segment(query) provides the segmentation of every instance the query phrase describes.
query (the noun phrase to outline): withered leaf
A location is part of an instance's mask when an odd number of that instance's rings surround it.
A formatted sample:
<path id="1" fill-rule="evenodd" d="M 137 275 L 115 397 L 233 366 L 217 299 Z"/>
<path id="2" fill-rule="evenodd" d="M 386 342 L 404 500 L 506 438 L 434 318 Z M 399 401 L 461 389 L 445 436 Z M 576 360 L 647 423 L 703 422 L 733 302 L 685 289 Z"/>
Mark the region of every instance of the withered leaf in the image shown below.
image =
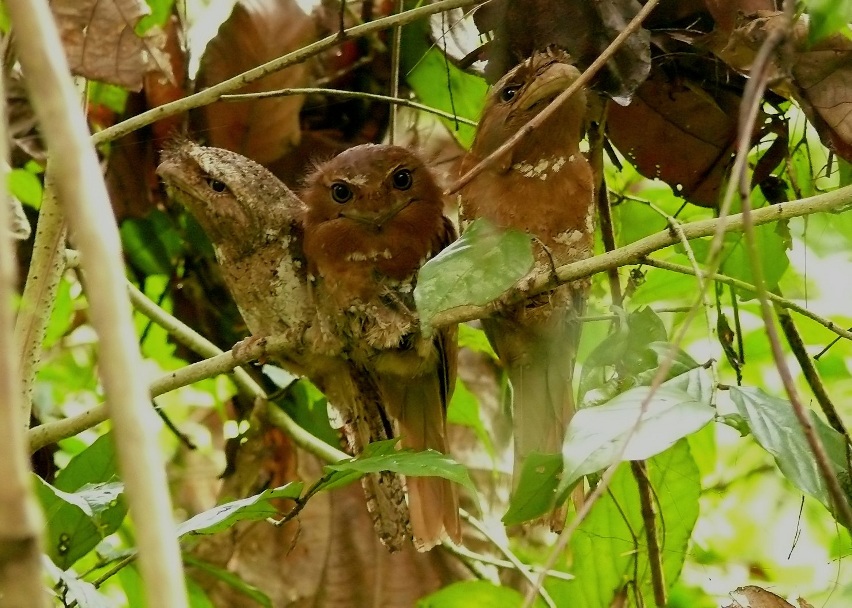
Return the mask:
<path id="1" fill-rule="evenodd" d="M 730 608 L 794 608 L 791 604 L 779 596 L 758 586 L 751 585 L 738 588 L 729 594 L 736 599 Z"/>
<path id="2" fill-rule="evenodd" d="M 623 29 L 642 7 L 636 0 L 607 0 L 595 2 L 578 2 L 542 0 L 500 0 L 483 7 L 474 14 L 474 19 L 481 32 L 493 31 L 494 37 L 486 51 L 488 62 L 485 77 L 494 82 L 519 61 L 552 44 L 569 51 L 581 70 L 589 66 Z M 626 100 L 646 77 L 650 67 L 650 35 L 640 27 L 619 49 L 598 78 L 595 86 L 613 97 Z"/>
<path id="3" fill-rule="evenodd" d="M 256 66 L 297 49 L 314 40 L 317 36 L 315 22 L 292 0 L 240 0 L 208 46 L 202 58 L 197 81 L 199 88 L 209 87 Z M 288 96 L 237 102 L 217 102 L 199 110 L 205 137 L 210 145 L 236 151 L 262 164 L 270 164 L 297 146 L 300 140 L 299 113 L 304 101 L 303 96 Z M 269 75 L 240 89 L 239 94 L 304 86 L 311 76 L 305 63 L 295 65 Z"/>
<path id="4" fill-rule="evenodd" d="M 149 72 L 159 72 L 171 81 L 173 78 L 168 58 L 162 49 L 166 39 L 159 28 L 153 27 L 141 36 L 135 33 L 134 28 L 141 18 L 150 13 L 150 9 L 144 0 L 53 0 L 51 7 L 57 22 L 72 72 L 90 79 L 118 85 L 136 91 L 141 89 L 144 75 Z"/>
<path id="5" fill-rule="evenodd" d="M 842 34 L 831 35 L 810 47 L 808 37 L 808 24 L 802 20 L 798 20 L 790 33 L 791 51 L 782 55 L 783 65 L 776 65 L 770 79 L 776 92 L 796 99 L 819 134 L 824 144 L 834 150 L 846 160 L 852 160 L 852 42 Z M 707 39 L 707 45 L 732 67 L 744 73 L 749 71 L 755 56 L 768 35 L 774 29 L 786 27 L 783 14 L 775 11 L 760 11 L 744 18 L 743 22 L 730 35 L 714 36 Z"/>
<path id="6" fill-rule="evenodd" d="M 639 88 L 628 107 L 610 102 L 608 112 L 608 134 L 613 143 L 644 176 L 661 179 L 673 187 L 678 194 L 695 204 L 711 207 L 715 206 L 734 151 L 737 133 L 737 117 L 741 98 L 735 91 L 719 87 L 710 93 L 699 84 L 685 77 L 671 77 L 661 68 L 655 66 L 650 77 Z"/>

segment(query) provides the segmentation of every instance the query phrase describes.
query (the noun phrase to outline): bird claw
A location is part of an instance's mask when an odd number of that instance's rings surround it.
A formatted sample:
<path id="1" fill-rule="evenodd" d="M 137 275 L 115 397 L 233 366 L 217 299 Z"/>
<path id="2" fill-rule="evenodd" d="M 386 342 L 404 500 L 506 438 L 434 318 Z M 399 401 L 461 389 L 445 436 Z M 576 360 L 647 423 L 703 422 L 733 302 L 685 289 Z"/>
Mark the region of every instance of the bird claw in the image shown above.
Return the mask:
<path id="1" fill-rule="evenodd" d="M 260 364 L 264 363 L 266 357 L 265 348 L 267 336 L 252 335 L 238 342 L 232 347 L 231 351 L 234 358 L 241 361 L 245 360 L 247 362 L 256 359 Z M 263 351 L 257 356 L 253 356 L 253 350 L 259 346 Z"/>

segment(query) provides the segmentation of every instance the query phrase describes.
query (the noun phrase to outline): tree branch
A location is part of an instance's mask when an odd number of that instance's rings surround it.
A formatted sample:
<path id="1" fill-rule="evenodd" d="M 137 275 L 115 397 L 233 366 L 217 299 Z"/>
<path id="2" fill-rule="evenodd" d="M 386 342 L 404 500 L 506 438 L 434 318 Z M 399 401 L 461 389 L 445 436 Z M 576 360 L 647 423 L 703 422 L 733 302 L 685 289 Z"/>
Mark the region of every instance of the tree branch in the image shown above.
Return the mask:
<path id="1" fill-rule="evenodd" d="M 669 230 L 664 230 L 607 253 L 556 268 L 555 273 L 550 271 L 533 274 L 528 290 L 516 293 L 509 301 L 520 301 L 534 295 L 553 289 L 559 284 L 587 277 L 610 268 L 638 263 L 649 254 L 679 242 L 681 237 Z M 836 211 L 852 204 L 852 185 L 831 192 L 807 198 L 766 207 L 753 211 L 755 226 L 820 212 Z M 711 219 L 681 224 L 683 236 L 690 240 L 715 234 L 720 226 L 725 233 L 740 230 L 743 225 L 743 214 L 737 214 L 721 219 Z M 437 314 L 431 323 L 435 328 L 489 316 L 495 312 L 494 304 L 480 306 L 474 305 L 462 306 Z"/>
<path id="2" fill-rule="evenodd" d="M 482 3 L 482 0 L 443 0 L 349 28 L 244 72 L 197 93 L 173 102 L 162 105 L 137 115 L 93 135 L 91 140 L 95 145 L 114 140 L 142 127 L 172 115 L 215 102 L 225 94 L 236 90 L 269 74 L 302 62 L 311 57 L 348 40 L 360 37 L 398 25 L 404 25 L 430 15 L 456 8 Z"/>

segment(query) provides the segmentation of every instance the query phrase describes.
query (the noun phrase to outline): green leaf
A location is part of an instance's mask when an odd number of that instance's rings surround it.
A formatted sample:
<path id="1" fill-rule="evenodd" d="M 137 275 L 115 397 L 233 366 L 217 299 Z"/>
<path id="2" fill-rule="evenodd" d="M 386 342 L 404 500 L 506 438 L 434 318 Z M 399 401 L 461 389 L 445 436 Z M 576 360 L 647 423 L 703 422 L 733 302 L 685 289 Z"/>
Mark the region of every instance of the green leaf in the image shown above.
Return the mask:
<path id="1" fill-rule="evenodd" d="M 466 305 L 484 305 L 500 297 L 532 269 L 534 261 L 530 236 L 520 231 L 498 229 L 483 219 L 477 219 L 469 225 L 461 237 L 424 265 L 420 271 L 414 295 L 424 332 L 431 333 L 431 321 L 438 313 Z"/>
<path id="2" fill-rule="evenodd" d="M 417 608 L 468 608 L 472 607 L 481 608 L 511 608 L 523 605 L 523 596 L 517 591 L 508 587 L 498 586 L 486 581 L 478 580 L 472 580 L 453 583 L 418 601 Z"/>
<path id="3" fill-rule="evenodd" d="M 67 605 L 76 600 L 78 608 L 110 608 L 115 605 L 107 596 L 99 592 L 94 585 L 77 577 L 72 571 L 62 570 L 48 559 L 42 562 L 53 581 L 55 586 L 60 583 L 66 587 L 65 597 Z"/>
<path id="4" fill-rule="evenodd" d="M 60 280 L 44 339 L 43 348 L 48 349 L 53 346 L 64 336 L 68 333 L 72 326 L 75 314 L 74 301 L 71 296 L 71 283 L 64 275 Z"/>
<path id="5" fill-rule="evenodd" d="M 232 572 L 199 559 L 191 554 L 185 552 L 183 559 L 187 564 L 199 569 L 233 588 L 237 591 L 257 602 L 258 605 L 268 608 L 272 608 L 273 604 L 270 598 L 258 588 L 244 581 L 238 576 Z"/>
<path id="6" fill-rule="evenodd" d="M 397 438 L 369 444 L 358 458 L 325 466 L 326 471 L 350 472 L 362 474 L 390 471 L 409 476 L 435 476 L 444 478 L 459 484 L 470 490 L 475 496 L 475 488 L 466 468 L 446 455 L 431 449 L 417 452 L 408 449 L 398 450 L 395 446 Z"/>
<path id="7" fill-rule="evenodd" d="M 467 348 L 473 351 L 485 354 L 497 361 L 498 358 L 483 330 L 466 324 L 460 324 L 458 328 L 459 329 L 458 338 L 458 344 L 460 348 Z"/>
<path id="8" fill-rule="evenodd" d="M 806 4 L 810 18 L 809 41 L 812 44 L 836 32 L 843 30 L 848 31 L 848 25 L 852 18 L 852 0 L 806 0 Z"/>
<path id="9" fill-rule="evenodd" d="M 111 433 L 107 433 L 99 437 L 84 450 L 75 456 L 57 475 L 54 481 L 55 487 L 66 492 L 73 492 L 88 484 L 102 483 L 115 480 L 117 476 L 117 457 L 115 453 L 113 438 Z"/>
<path id="10" fill-rule="evenodd" d="M 41 180 L 33 173 L 25 169 L 12 169 L 7 175 L 7 186 L 11 195 L 15 197 L 22 203 L 35 209 L 39 209 L 42 201 L 43 190 Z"/>
<path id="11" fill-rule="evenodd" d="M 483 424 L 480 414 L 479 402 L 476 396 L 468 390 L 465 383 L 458 379 L 447 412 L 447 421 L 451 423 L 466 426 L 472 429 L 490 456 L 494 458 L 495 453 L 493 444 L 490 437 Z"/>
<path id="12" fill-rule="evenodd" d="M 401 60 L 403 72 L 409 85 L 421 102 L 428 106 L 472 120 L 478 119 L 483 107 L 488 88 L 487 84 L 481 77 L 464 71 L 455 66 L 445 55 L 439 41 L 439 45 L 430 45 L 429 20 L 422 20 L 403 27 L 402 31 Z M 439 119 L 465 148 L 471 146 L 475 133 L 475 128 L 441 117 Z M 406 9 L 415 8 L 419 2 L 409 0 L 405 4 Z"/>
<path id="13" fill-rule="evenodd" d="M 773 456 L 783 475 L 792 482 L 794 486 L 816 498 L 826 506 L 830 505 L 829 495 L 825 482 L 816 465 L 815 459 L 789 401 L 769 395 L 757 388 L 731 387 L 730 393 L 739 413 L 743 416 L 757 442 Z M 845 471 L 845 452 L 843 437 L 811 412 L 811 419 L 830 456 L 832 465 L 836 472 Z"/>
<path id="14" fill-rule="evenodd" d="M 123 222 L 120 229 L 122 245 L 132 264 L 145 274 L 171 274 L 174 262 L 184 249 L 180 236 L 167 215 L 158 211 L 153 211 L 145 219 L 129 219 Z"/>
<path id="15" fill-rule="evenodd" d="M 122 483 L 105 483 L 85 486 L 76 492 L 64 492 L 49 484 L 34 474 L 36 482 L 36 494 L 42 506 L 47 524 L 46 544 L 49 557 L 62 569 L 68 569 L 79 559 L 90 551 L 106 536 L 116 529 L 124 515 L 115 523 L 116 517 L 112 516 L 119 503 L 118 499 L 123 490 Z"/>
<path id="16" fill-rule="evenodd" d="M 563 466 L 562 455 L 556 454 L 532 453 L 525 458 L 522 468 L 519 481 L 511 497 L 509 507 L 502 520 L 505 525 L 512 525 L 531 520 L 544 515 L 555 507 L 560 476 Z"/>
<path id="17" fill-rule="evenodd" d="M 628 465 L 622 465 L 613 478 L 610 489 L 593 508 L 572 538 L 570 552 L 573 557 L 572 571 L 576 578 L 570 582 L 552 581 L 546 585 L 558 606 L 590 608 L 609 608 L 616 593 L 628 580 L 637 587 L 629 592 L 632 598 L 636 592 L 645 600 L 641 605 L 654 606 L 647 554 L 646 538 L 636 482 Z M 671 448 L 649 460 L 647 464 L 657 516 L 664 579 L 669 587 L 677 580 L 687 554 L 687 546 L 698 515 L 700 489 L 699 473 L 686 442 L 681 440 Z"/>
<path id="18" fill-rule="evenodd" d="M 292 482 L 283 486 L 266 490 L 259 494 L 217 506 L 201 513 L 180 524 L 177 529 L 178 536 L 183 536 L 187 534 L 211 534 L 222 531 L 232 526 L 239 521 L 264 519 L 278 515 L 279 511 L 276 507 L 270 504 L 272 500 L 284 498 L 296 499 L 300 496 L 304 486 L 301 482 Z"/>
<path id="19" fill-rule="evenodd" d="M 581 402 L 588 392 L 595 389 L 605 387 L 610 383 L 610 379 L 606 373 L 604 368 L 615 368 L 618 372 L 617 382 L 630 384 L 641 383 L 637 377 L 641 373 L 658 367 L 657 351 L 650 345 L 665 341 L 667 336 L 663 322 L 650 307 L 644 307 L 625 316 L 616 331 L 605 338 L 585 359 L 580 378 L 578 398 Z"/>
<path id="20" fill-rule="evenodd" d="M 640 460 L 661 453 L 680 439 L 699 430 L 715 417 L 715 409 L 706 403 L 696 399 L 676 384 L 663 383 L 643 412 L 642 407 L 650 388 L 638 387 L 624 392 L 603 405 L 579 410 L 569 423 L 563 446 L 564 469 L 558 492 L 562 496 L 580 476 L 601 470 L 613 463 L 626 442 L 622 460 Z M 704 374 L 704 370 L 698 369 L 687 374 Z M 674 380 L 681 383 L 682 377 Z"/>

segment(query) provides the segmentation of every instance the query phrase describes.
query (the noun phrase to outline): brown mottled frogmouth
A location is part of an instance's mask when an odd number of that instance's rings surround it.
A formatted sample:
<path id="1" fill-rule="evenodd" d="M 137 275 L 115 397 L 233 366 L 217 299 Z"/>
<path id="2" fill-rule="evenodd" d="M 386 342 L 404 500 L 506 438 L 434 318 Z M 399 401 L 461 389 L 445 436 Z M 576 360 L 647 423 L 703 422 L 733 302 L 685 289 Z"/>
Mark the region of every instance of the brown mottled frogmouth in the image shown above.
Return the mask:
<path id="1" fill-rule="evenodd" d="M 412 296 L 419 267 L 455 239 L 455 229 L 443 213 L 442 195 L 427 167 L 412 153 L 401 147 L 369 144 L 352 148 L 323 164 L 310 176 L 301 196 L 308 208 L 304 217 L 304 252 L 321 322 L 313 329 L 321 334 L 316 340 L 340 341 L 349 364 L 376 380 L 385 410 L 396 423 L 403 447 L 419 450 L 431 449 L 447 453 L 446 412 L 455 379 L 457 348 L 455 327 L 441 329 L 433 338 L 421 335 Z M 438 543 L 444 533 L 458 543 L 460 534 L 457 492 L 450 482 L 439 477 L 410 477 L 406 479 L 414 545 L 424 551 Z"/>
<path id="2" fill-rule="evenodd" d="M 551 117 L 464 187 L 459 194 L 462 225 L 482 216 L 500 227 L 518 229 L 534 236 L 536 256 L 535 271 L 548 271 L 557 266 L 592 256 L 594 189 L 591 167 L 578 146 L 585 130 L 586 97 L 582 89 L 561 105 Z M 493 317 L 482 321 L 489 339 L 507 371 L 512 389 L 516 484 L 525 459 L 532 453 L 560 453 L 565 431 L 574 411 L 572 380 L 579 329 L 575 317 L 583 310 L 589 282 L 577 281 L 502 309 Z M 560 51 L 545 51 L 535 54 L 509 71 L 489 92 L 472 147 L 464 158 L 460 170 L 464 174 L 510 138 L 580 76 L 572 64 L 568 55 Z M 560 530 L 564 522 L 564 511 L 554 510 L 550 526 Z"/>

